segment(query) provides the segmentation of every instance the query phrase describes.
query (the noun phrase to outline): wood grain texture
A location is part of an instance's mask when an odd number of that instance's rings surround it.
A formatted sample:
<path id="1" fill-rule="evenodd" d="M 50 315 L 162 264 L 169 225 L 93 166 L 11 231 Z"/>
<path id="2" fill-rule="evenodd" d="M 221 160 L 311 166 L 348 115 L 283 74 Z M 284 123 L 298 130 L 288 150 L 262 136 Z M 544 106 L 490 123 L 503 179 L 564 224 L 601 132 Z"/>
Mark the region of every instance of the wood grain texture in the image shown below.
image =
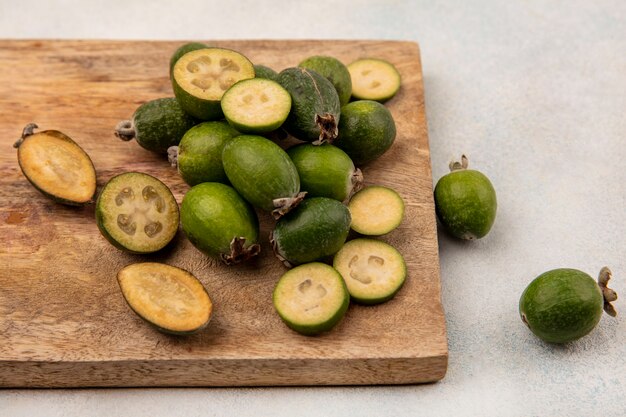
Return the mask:
<path id="1" fill-rule="evenodd" d="M 433 381 L 443 378 L 448 361 L 445 322 L 440 299 L 438 250 L 419 49 L 415 43 L 382 41 L 221 41 L 208 43 L 241 51 L 253 61 L 281 70 L 315 54 L 332 55 L 347 63 L 361 57 L 380 57 L 393 63 L 402 75 L 402 89 L 387 105 L 396 120 L 398 136 L 390 152 L 363 169 L 366 184 L 383 184 L 397 189 L 406 202 L 406 217 L 399 229 L 381 238 L 397 247 L 407 260 L 408 276 L 405 286 L 391 302 L 372 307 L 352 305 L 343 321 L 329 333 L 314 338 L 297 335 L 283 324 L 271 304 L 272 289 L 285 270 L 273 255 L 267 237 L 274 221 L 266 214 L 261 214 L 262 255 L 250 264 L 226 267 L 196 251 L 180 231 L 173 243 L 159 253 L 149 256 L 130 255 L 116 250 L 101 237 L 94 220 L 93 206 L 78 208 L 62 206 L 43 197 L 22 177 L 12 145 L 28 122 L 37 122 L 42 129 L 59 129 L 80 144 L 92 158 L 98 174 L 98 189 L 115 174 L 131 170 L 151 173 L 170 186 L 179 203 L 188 188 L 163 157 L 144 150 L 135 143 L 118 141 L 112 134 L 117 121 L 129 118 L 137 106 L 148 100 L 173 95 L 168 77 L 168 59 L 181 42 L 69 41 L 0 41 L 0 233 L 4 242 L 0 250 L 0 387 L 315 385 L 403 384 Z M 127 308 L 115 278 L 118 270 L 131 263 L 148 260 L 165 262 L 191 271 L 204 283 L 215 304 L 215 314 L 208 328 L 197 335 L 185 338 L 163 335 L 147 325 Z"/>

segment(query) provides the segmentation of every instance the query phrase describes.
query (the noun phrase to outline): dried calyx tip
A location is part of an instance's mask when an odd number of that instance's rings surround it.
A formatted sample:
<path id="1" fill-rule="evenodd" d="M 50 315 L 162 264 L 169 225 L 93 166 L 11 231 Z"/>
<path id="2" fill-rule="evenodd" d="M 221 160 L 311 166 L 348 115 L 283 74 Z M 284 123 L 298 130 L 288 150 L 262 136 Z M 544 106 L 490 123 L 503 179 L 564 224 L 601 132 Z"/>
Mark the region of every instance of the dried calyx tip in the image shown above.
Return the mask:
<path id="1" fill-rule="evenodd" d="M 299 192 L 295 197 L 279 198 L 273 200 L 273 204 L 275 209 L 271 212 L 275 220 L 277 220 L 294 208 L 303 200 L 307 193 L 306 191 L 304 192 Z"/>
<path id="2" fill-rule="evenodd" d="M 257 243 L 253 244 L 246 248 L 244 246 L 246 241 L 246 237 L 236 237 L 231 240 L 230 246 L 230 254 L 221 254 L 220 257 L 223 262 L 227 265 L 231 265 L 236 264 L 249 259 L 259 254 L 261 250 L 261 246 Z"/>
<path id="3" fill-rule="evenodd" d="M 134 139 L 136 135 L 136 132 L 134 128 L 134 124 L 132 120 L 124 120 L 116 124 L 115 135 L 122 140 L 127 141 Z"/>
<path id="4" fill-rule="evenodd" d="M 348 201 L 356 192 L 357 192 L 363 187 L 363 183 L 364 179 L 362 172 L 359 168 L 356 168 L 351 178 L 352 188 L 347 198 Z"/>
<path id="5" fill-rule="evenodd" d="M 312 142 L 313 145 L 320 145 L 326 143 L 332 143 L 338 135 L 338 126 L 334 115 L 327 113 L 323 115 L 316 114 L 316 123 L 320 129 L 320 134 L 318 139 Z"/>
<path id="6" fill-rule="evenodd" d="M 617 299 L 617 293 L 613 290 L 608 287 L 608 283 L 612 276 L 612 274 L 608 267 L 604 266 L 601 270 L 598 277 L 598 283 L 602 292 L 604 300 L 604 304 L 603 308 L 606 313 L 613 317 L 617 316 L 617 312 L 611 303 Z"/>
<path id="7" fill-rule="evenodd" d="M 177 167 L 178 165 L 179 146 L 172 146 L 167 149 L 168 161 L 170 163 L 172 167 Z"/>
<path id="8" fill-rule="evenodd" d="M 269 241 L 272 247 L 273 251 L 273 252 L 276 257 L 284 266 L 288 268 L 292 268 L 293 266 L 288 260 L 279 253 L 279 250 L 278 245 L 273 235 L 273 231 L 271 231 L 269 237 Z"/>
<path id="9" fill-rule="evenodd" d="M 450 171 L 455 171 L 460 170 L 467 169 L 469 164 L 468 157 L 467 159 L 466 155 L 462 155 L 461 157 L 461 161 L 451 161 L 449 165 Z"/>
<path id="10" fill-rule="evenodd" d="M 28 123 L 24 128 L 22 133 L 21 138 L 16 141 L 12 147 L 17 148 L 21 145 L 25 138 L 34 134 L 34 129 L 38 129 L 38 125 L 34 123 Z"/>

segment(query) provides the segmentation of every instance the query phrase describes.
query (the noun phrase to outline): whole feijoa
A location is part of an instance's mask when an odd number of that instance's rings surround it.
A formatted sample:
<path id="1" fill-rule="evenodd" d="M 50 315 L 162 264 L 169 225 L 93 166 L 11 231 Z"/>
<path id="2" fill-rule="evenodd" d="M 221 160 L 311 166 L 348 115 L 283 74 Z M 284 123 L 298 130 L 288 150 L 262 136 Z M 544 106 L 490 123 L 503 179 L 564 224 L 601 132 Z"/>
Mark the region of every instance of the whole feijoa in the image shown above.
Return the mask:
<path id="1" fill-rule="evenodd" d="M 289 148 L 287 152 L 297 169 L 300 178 L 301 190 L 307 192 L 308 197 L 328 197 L 341 201 L 345 200 L 361 187 L 363 176 L 360 169 L 356 168 L 348 155 L 340 149 L 330 144 L 316 145 L 306 143 Z"/>
<path id="2" fill-rule="evenodd" d="M 178 172 L 186 183 L 192 186 L 205 182 L 215 182 L 228 183 L 222 162 L 222 154 L 223 148 L 227 141 L 240 134 L 225 121 L 214 121 L 199 124 L 188 130 L 182 138 L 178 146 L 168 148 L 168 155 L 170 163 L 178 168 Z"/>
<path id="3" fill-rule="evenodd" d="M 285 151 L 279 146 L 270 140 L 260 136 L 252 135 L 240 135 L 228 141 L 223 150 L 222 157 L 223 166 L 229 180 L 238 193 L 254 206 L 266 211 L 271 211 L 274 216 L 278 218 L 296 206 L 304 197 L 304 193 L 300 193 L 300 183 L 297 169 Z"/>
<path id="4" fill-rule="evenodd" d="M 369 163 L 384 154 L 392 145 L 396 136 L 396 128 L 394 120 L 389 110 L 379 102 L 367 100 L 353 101 L 341 108 L 341 119 L 339 123 L 339 135 L 333 144 L 345 151 L 357 166 Z"/>
<path id="5" fill-rule="evenodd" d="M 290 112 L 283 126 L 288 133 L 300 140 L 320 144 L 333 141 L 337 136 L 338 132 L 337 127 L 339 122 L 341 106 L 336 89 L 328 79 L 313 70 L 297 67 L 299 68 L 288 68 L 279 73 L 278 81 L 291 95 L 292 103 Z"/>
<path id="6" fill-rule="evenodd" d="M 257 216 L 253 208 L 230 186 L 219 183 L 201 183 L 191 188 L 184 196 L 180 211 L 183 231 L 194 246 L 208 255 L 217 258 L 229 265 L 244 261 L 260 253 L 260 247 L 258 243 L 259 225 Z"/>
<path id="7" fill-rule="evenodd" d="M 601 318 L 603 309 L 611 316 L 616 316 L 616 311 L 610 303 L 617 299 L 617 294 L 606 286 L 612 274 L 605 266 L 601 271 L 597 283 L 587 274 L 577 269 L 556 269 L 543 273 L 530 283 L 521 296 L 519 304 L 519 311 L 522 320 L 536 336 L 547 342 L 554 343 L 564 343 L 576 340 L 586 335 L 594 329 Z"/>
<path id="8" fill-rule="evenodd" d="M 452 235 L 461 239 L 472 240 L 481 238 L 488 234 L 496 218 L 497 204 L 495 189 L 489 179 L 479 171 L 468 169 L 468 160 L 463 154 L 461 162 L 454 162 L 450 164 L 451 172 L 442 177 L 437 183 L 434 192 L 434 197 L 437 216 L 445 229 Z"/>
<path id="9" fill-rule="evenodd" d="M 289 267 L 315 261 L 334 254 L 342 247 L 346 240 L 350 228 L 351 218 L 349 211 L 345 205 L 334 199 L 323 197 L 306 198 L 301 204 L 278 221 L 270 236 L 270 238 L 275 254 L 285 265 Z"/>
<path id="10" fill-rule="evenodd" d="M 350 73 L 347 68 L 342 62 L 335 58 L 330 56 L 313 56 L 304 60 L 298 64 L 299 67 L 311 69 L 328 79 L 334 86 L 338 94 L 340 102 L 342 106 L 349 102 L 352 92 L 352 83 Z"/>

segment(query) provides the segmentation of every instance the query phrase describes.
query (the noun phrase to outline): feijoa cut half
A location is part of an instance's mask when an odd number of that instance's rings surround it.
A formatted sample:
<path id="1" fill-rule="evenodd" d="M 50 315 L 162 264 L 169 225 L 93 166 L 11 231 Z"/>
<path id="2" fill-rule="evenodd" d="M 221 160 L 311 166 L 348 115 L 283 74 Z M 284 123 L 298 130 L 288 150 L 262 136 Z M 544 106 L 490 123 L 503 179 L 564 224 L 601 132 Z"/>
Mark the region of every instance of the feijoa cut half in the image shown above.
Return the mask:
<path id="1" fill-rule="evenodd" d="M 270 240 L 277 258 L 282 261 L 285 266 L 289 267 L 315 261 L 335 254 L 346 241 L 350 226 L 350 214 L 346 206 L 334 199 L 323 197 L 314 197 L 306 199 L 298 206 L 279 220 L 270 235 Z"/>
<path id="2" fill-rule="evenodd" d="M 194 246 L 206 254 L 220 260 L 228 265 L 235 264 L 250 259 L 261 251 L 258 243 L 259 225 L 256 213 L 250 204 L 245 201 L 233 188 L 225 184 L 208 182 L 199 184 L 191 188 L 184 196 L 181 207 L 181 220 L 183 231 Z"/>
<path id="3" fill-rule="evenodd" d="M 340 118 L 340 104 L 337 92 L 330 81 L 315 71 L 305 68 L 289 68 L 282 71 L 279 75 L 278 82 L 290 93 L 292 100 L 291 110 L 288 117 L 283 126 L 288 133 L 300 140 L 320 144 L 333 141 L 337 136 L 338 132 L 337 128 Z"/>
<path id="4" fill-rule="evenodd" d="M 305 143 L 288 148 L 287 152 L 297 169 L 299 176 L 301 189 L 306 192 L 309 197 L 327 197 L 342 201 L 346 200 L 361 187 L 363 176 L 361 171 L 356 167 L 348 155 L 340 149 L 330 144 L 316 145 Z"/>
<path id="5" fill-rule="evenodd" d="M 155 252 L 165 247 L 175 237 L 179 223 L 179 209 L 176 201 L 170 189 L 158 179 L 148 174 L 137 172 L 127 172 L 111 178 L 104 186 L 97 200 L 95 214 L 98 227 L 103 236 L 111 243 L 118 248 L 129 252 L 142 254 Z"/>
<path id="6" fill-rule="evenodd" d="M 400 195 L 394 190 L 390 188 L 382 186 L 368 186 L 356 193 L 351 199 L 348 205 L 352 217 L 351 228 L 355 231 L 363 235 L 376 236 L 383 235 L 390 232 L 399 226 L 404 216 L 404 202 Z"/>
<path id="7" fill-rule="evenodd" d="M 286 325 L 297 332 L 304 335 L 313 336 L 332 329 L 344 316 L 349 306 L 349 295 L 341 275 L 334 269 L 326 264 L 314 262 L 299 266 L 285 273 L 278 282 L 273 292 L 273 303 L 277 312 Z"/>
<path id="8" fill-rule="evenodd" d="M 351 297 L 356 302 L 369 305 L 383 303 L 394 297 L 404 284 L 406 277 L 406 265 L 403 257 L 393 246 L 381 241 L 365 238 L 359 238 L 347 242 L 336 254 L 333 261 L 333 266 L 341 275 L 344 279 Z"/>
<path id="9" fill-rule="evenodd" d="M 221 101 L 221 106 L 225 117 L 229 124 L 239 131 L 245 133 L 266 133 L 278 129 L 286 119 L 291 108 L 291 96 L 281 85 L 274 81 L 260 78 L 253 78 L 240 81 L 236 83 L 225 92 Z"/>
<path id="10" fill-rule="evenodd" d="M 401 76 L 397 69 L 390 63 L 381 59 L 366 58 L 357 60 L 351 63 L 347 67 L 351 77 L 352 85 L 352 95 L 355 99 L 362 100 L 371 100 L 383 102 L 393 97 L 399 91 L 401 84 Z"/>
<path id="11" fill-rule="evenodd" d="M 183 109 L 192 116 L 202 120 L 214 120 L 221 119 L 223 115 L 220 104 L 221 99 L 224 94 L 232 85 L 241 80 L 255 77 L 253 64 L 243 55 L 235 51 L 222 48 L 206 48 L 188 52 L 178 59 L 173 69 L 172 82 L 175 95 Z"/>
<path id="12" fill-rule="evenodd" d="M 329 80 L 333 84 L 338 94 L 341 107 L 342 106 L 348 103 L 351 97 L 352 89 L 351 75 L 346 66 L 337 59 L 330 56 L 312 56 L 299 63 L 299 67 L 307 68 L 315 71 Z"/>
<path id="13" fill-rule="evenodd" d="M 223 148 L 227 141 L 240 134 L 225 121 L 214 121 L 201 123 L 191 128 L 185 133 L 178 146 L 168 148 L 168 157 L 171 164 L 177 167 L 178 171 L 185 182 L 191 186 L 206 182 L 217 182 L 228 183 L 222 162 L 222 154 Z"/>
<path id="14" fill-rule="evenodd" d="M 300 193 L 300 183 L 297 169 L 288 155 L 282 148 L 270 140 L 260 136 L 252 135 L 240 135 L 227 142 L 223 151 L 222 158 L 224 169 L 229 180 L 238 193 L 254 206 L 265 211 L 271 211 L 275 218 L 279 218 L 297 205 L 304 197 L 304 193 Z"/>
<path id="15" fill-rule="evenodd" d="M 611 302 L 617 300 L 617 294 L 607 286 L 611 276 L 610 270 L 605 266 L 600 272 L 597 283 L 586 273 L 576 269 L 563 268 L 551 270 L 540 275 L 531 282 L 522 294 L 519 304 L 519 311 L 522 320 L 536 336 L 549 343 L 564 343 L 576 340 L 590 333 L 596 326 L 600 320 L 603 310 L 613 317 L 617 314 Z"/>
<path id="16" fill-rule="evenodd" d="M 348 154 L 356 165 L 360 166 L 371 162 L 383 155 L 394 143 L 396 136 L 396 129 L 395 122 L 391 113 L 385 106 L 375 101 L 367 100 L 358 100 L 350 103 L 342 107 L 338 136 L 334 144 Z"/>
<path id="17" fill-rule="evenodd" d="M 198 122 L 183 110 L 174 97 L 151 100 L 138 107 L 131 119 L 119 122 L 115 129 L 115 135 L 126 142 L 135 139 L 140 146 L 150 151 L 165 154 L 169 147 L 177 145 L 185 133 Z"/>
<path id="18" fill-rule="evenodd" d="M 44 195 L 60 203 L 79 206 L 92 202 L 96 191 L 96 172 L 93 164 L 87 153 L 75 142 L 65 134 L 56 130 L 48 130 L 35 133 L 36 124 L 30 123 L 23 129 L 22 137 L 13 145 L 17 149 L 18 163 L 24 175 L 32 185 Z"/>
<path id="19" fill-rule="evenodd" d="M 468 169 L 468 159 L 464 154 L 459 162 L 451 162 L 450 167 L 451 172 L 440 178 L 435 187 L 434 194 L 436 213 L 441 224 L 448 233 L 455 237 L 466 240 L 472 240 L 482 238 L 488 234 L 496 218 L 497 202 L 495 189 L 489 179 L 482 172 Z"/>
<path id="20" fill-rule="evenodd" d="M 188 335 L 196 333 L 206 327 L 210 320 L 213 309 L 213 304 L 206 290 L 200 281 L 189 272 L 179 268 L 161 263 L 146 262 L 128 265 L 118 272 L 117 279 L 123 295 L 130 308 L 139 316 L 162 332 L 177 335 Z"/>

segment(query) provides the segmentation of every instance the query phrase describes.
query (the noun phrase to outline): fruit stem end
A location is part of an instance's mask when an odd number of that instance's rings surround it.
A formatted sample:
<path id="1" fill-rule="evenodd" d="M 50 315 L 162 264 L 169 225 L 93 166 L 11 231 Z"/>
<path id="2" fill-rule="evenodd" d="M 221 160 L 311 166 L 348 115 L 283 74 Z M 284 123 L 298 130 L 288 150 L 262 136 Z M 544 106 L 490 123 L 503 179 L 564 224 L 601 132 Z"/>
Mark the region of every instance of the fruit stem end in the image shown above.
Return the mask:
<path id="1" fill-rule="evenodd" d="M 617 312 L 611 302 L 617 300 L 617 293 L 613 290 L 608 287 L 608 283 L 612 276 L 612 274 L 609 268 L 605 266 L 601 270 L 598 277 L 598 284 L 602 292 L 604 300 L 604 304 L 603 308 L 606 313 L 613 317 L 617 316 Z"/>

